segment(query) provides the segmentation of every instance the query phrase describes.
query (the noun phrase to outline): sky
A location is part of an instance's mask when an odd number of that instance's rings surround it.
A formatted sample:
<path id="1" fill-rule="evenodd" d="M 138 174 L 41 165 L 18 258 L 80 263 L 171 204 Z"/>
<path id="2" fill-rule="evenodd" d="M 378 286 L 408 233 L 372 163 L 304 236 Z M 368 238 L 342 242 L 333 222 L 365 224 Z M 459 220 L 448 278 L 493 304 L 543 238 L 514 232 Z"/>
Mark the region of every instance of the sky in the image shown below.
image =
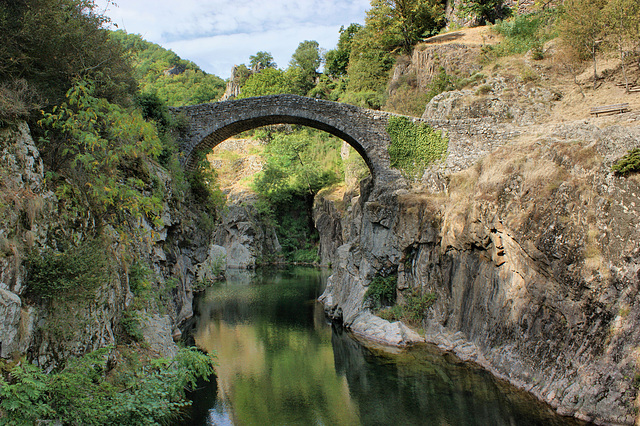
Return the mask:
<path id="1" fill-rule="evenodd" d="M 153 0 L 111 0 L 96 0 L 97 11 L 104 12 L 119 29 L 123 29 L 129 33 L 139 34 L 145 39 L 172 50 L 184 59 L 191 60 L 206 72 L 215 74 L 225 79 L 229 77 L 233 65 L 248 64 L 250 56 L 259 51 L 269 51 L 280 68 L 286 68 L 298 44 L 305 40 L 316 40 L 324 50 L 334 49 L 337 43 L 341 26 L 347 27 L 351 23 L 364 23 L 365 12 L 369 9 L 369 0 Z"/>

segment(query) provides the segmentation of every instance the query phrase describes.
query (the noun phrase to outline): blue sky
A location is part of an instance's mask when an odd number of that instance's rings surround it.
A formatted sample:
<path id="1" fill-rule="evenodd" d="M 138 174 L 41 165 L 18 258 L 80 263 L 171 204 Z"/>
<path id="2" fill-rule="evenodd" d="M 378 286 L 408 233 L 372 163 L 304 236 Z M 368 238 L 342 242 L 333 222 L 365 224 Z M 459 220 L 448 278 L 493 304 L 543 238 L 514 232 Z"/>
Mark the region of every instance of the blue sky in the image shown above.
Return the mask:
<path id="1" fill-rule="evenodd" d="M 142 35 L 145 39 L 172 50 L 184 59 L 193 61 L 206 71 L 228 79 L 232 66 L 249 62 L 249 56 L 259 51 L 270 51 L 279 67 L 286 68 L 293 53 L 300 42 L 306 40 L 316 40 L 322 49 L 333 49 L 338 41 L 340 25 L 348 26 L 351 22 L 364 23 L 365 12 L 369 7 L 369 0 L 184 0 L 115 0 L 115 6 L 108 0 L 95 0 L 99 11 L 104 11 L 118 27 L 128 32 Z"/>

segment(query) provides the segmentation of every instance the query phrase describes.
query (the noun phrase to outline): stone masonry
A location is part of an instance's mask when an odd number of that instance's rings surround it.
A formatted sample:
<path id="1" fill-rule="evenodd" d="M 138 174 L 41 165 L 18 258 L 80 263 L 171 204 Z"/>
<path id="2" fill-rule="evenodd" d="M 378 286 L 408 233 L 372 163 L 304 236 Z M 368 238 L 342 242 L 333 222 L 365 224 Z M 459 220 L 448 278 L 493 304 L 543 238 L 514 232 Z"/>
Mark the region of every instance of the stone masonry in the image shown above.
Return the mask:
<path id="1" fill-rule="evenodd" d="M 187 116 L 190 131 L 180 147 L 184 154 L 182 164 L 188 170 L 196 166 L 197 151 L 209 151 L 225 140 L 244 131 L 267 125 L 280 124 L 299 124 L 322 130 L 341 138 L 353 147 L 363 158 L 371 171 L 376 183 L 397 184 L 403 180 L 401 174 L 390 166 L 388 150 L 390 139 L 386 129 L 389 117 L 396 115 L 388 112 L 369 110 L 346 104 L 292 95 L 272 95 L 175 108 L 170 109 L 173 114 Z M 414 118 L 410 117 L 415 124 L 424 123 L 444 132 L 449 139 L 449 148 L 446 160 L 439 166 L 454 172 L 466 168 L 493 149 L 506 143 L 519 133 L 510 126 L 497 126 L 491 117 L 454 120 Z"/>

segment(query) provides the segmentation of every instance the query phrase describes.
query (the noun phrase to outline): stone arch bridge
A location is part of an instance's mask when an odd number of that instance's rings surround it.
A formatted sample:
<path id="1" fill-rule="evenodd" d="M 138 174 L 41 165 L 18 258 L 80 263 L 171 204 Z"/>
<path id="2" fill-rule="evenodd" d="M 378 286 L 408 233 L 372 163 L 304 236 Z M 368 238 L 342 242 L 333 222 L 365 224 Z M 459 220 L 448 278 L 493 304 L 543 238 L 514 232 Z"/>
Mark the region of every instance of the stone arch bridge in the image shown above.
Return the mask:
<path id="1" fill-rule="evenodd" d="M 362 157 L 368 166 L 376 182 L 394 180 L 402 177 L 398 171 L 391 168 L 388 150 L 390 139 L 386 129 L 390 113 L 365 109 L 346 104 L 292 95 L 271 95 L 243 99 L 175 108 L 171 109 L 172 113 L 186 116 L 189 123 L 188 135 L 181 145 L 182 157 L 181 162 L 187 170 L 193 169 L 197 162 L 197 152 L 202 151 L 209 151 L 225 140 L 244 131 L 267 125 L 280 124 L 294 124 L 303 125 L 325 131 L 342 139 L 352 146 Z"/>

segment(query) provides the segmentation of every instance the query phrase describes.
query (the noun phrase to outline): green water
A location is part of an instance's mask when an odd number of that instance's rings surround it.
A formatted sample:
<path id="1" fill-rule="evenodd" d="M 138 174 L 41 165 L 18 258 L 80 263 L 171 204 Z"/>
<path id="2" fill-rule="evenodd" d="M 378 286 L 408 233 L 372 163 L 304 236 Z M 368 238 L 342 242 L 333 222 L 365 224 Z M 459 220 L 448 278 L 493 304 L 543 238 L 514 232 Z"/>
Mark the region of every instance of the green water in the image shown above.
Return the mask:
<path id="1" fill-rule="evenodd" d="M 548 407 L 475 366 L 427 345 L 403 351 L 363 345 L 338 326 L 332 325 L 325 317 L 321 305 L 314 300 L 321 294 L 328 272 L 309 268 L 295 268 L 289 270 L 257 274 L 241 271 L 227 273 L 227 282 L 209 289 L 197 303 L 198 315 L 194 338 L 199 347 L 218 353 L 217 379 L 201 387 L 193 396 L 191 419 L 180 424 L 205 425 L 575 425 L 575 421 L 555 415 Z"/>

